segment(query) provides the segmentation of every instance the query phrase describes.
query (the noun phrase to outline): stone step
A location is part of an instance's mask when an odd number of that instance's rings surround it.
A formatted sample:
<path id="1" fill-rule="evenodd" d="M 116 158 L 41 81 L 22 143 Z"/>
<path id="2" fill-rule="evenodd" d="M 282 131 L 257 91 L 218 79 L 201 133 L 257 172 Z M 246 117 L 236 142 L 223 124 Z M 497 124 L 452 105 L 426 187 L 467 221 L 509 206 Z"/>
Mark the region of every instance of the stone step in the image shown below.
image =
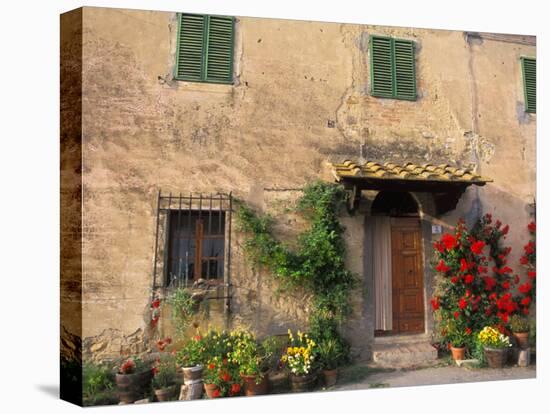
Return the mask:
<path id="1" fill-rule="evenodd" d="M 389 367 L 397 367 L 401 368 L 428 365 L 437 360 L 437 350 L 426 341 L 420 342 L 384 343 L 375 343 L 373 347 L 373 362 L 379 365 Z"/>

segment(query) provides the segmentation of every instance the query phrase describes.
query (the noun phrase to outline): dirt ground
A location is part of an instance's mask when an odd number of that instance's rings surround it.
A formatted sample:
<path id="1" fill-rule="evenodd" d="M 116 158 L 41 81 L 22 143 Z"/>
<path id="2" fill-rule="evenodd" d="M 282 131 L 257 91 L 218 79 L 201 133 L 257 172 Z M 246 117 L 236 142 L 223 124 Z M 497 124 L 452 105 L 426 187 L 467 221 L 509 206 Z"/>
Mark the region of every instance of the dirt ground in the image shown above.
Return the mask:
<path id="1" fill-rule="evenodd" d="M 502 369 L 476 368 L 459 367 L 450 365 L 446 366 L 423 368 L 411 370 L 405 369 L 386 369 L 363 366 L 354 366 L 342 371 L 338 383 L 330 390 L 353 390 L 373 388 L 394 387 L 447 384 L 485 381 L 500 380 L 527 379 L 536 378 L 536 364 L 525 368 L 515 367 L 507 367 Z"/>

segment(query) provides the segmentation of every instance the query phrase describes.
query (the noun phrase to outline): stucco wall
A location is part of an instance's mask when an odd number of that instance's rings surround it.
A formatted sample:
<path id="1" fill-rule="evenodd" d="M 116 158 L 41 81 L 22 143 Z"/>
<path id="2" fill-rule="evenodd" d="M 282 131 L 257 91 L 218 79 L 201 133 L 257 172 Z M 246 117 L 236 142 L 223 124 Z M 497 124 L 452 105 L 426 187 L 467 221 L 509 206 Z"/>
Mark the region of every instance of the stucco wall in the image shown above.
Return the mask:
<path id="1" fill-rule="evenodd" d="M 221 85 L 183 82 L 172 80 L 177 22 L 175 13 L 96 8 L 83 8 L 82 154 L 83 208 L 83 337 L 95 336 L 112 327 L 127 335 L 144 326 L 144 313 L 151 290 L 157 192 L 230 192 L 260 209 L 269 210 L 273 196 L 293 201 L 306 181 L 328 176 L 325 161 L 364 157 L 380 161 L 413 161 L 474 166 L 478 172 L 495 180 L 483 188 L 469 188 L 455 211 L 431 221 L 451 226 L 460 215 L 472 221 L 478 213 L 489 211 L 511 224 L 512 263 L 517 263 L 535 193 L 535 115 L 525 113 L 519 56 L 535 56 L 535 47 L 516 37 L 472 36 L 462 32 L 269 19 L 236 18 L 235 85 Z M 232 275 L 239 286 L 232 306 L 236 320 L 267 332 L 306 322 L 307 302 L 303 297 L 273 297 L 273 283 L 268 275 L 254 272 L 239 251 L 240 235 L 235 232 Z M 368 37 L 375 33 L 415 40 L 418 100 L 414 102 L 375 98 L 369 95 Z M 364 216 L 343 219 L 348 229 L 349 267 L 364 277 Z M 347 329 L 358 350 L 372 335 L 364 286 L 354 296 L 355 313 Z"/>

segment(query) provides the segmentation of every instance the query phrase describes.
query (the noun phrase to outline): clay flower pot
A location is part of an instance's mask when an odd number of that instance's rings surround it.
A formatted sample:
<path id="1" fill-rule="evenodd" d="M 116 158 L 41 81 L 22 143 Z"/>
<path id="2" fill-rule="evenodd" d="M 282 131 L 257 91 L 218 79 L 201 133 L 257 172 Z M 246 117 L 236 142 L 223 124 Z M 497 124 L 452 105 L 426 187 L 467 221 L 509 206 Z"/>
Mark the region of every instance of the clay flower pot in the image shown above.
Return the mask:
<path id="1" fill-rule="evenodd" d="M 520 349 L 525 349 L 529 347 L 529 333 L 527 332 L 514 332 L 513 335 Z"/>
<path id="2" fill-rule="evenodd" d="M 465 349 L 467 349 L 463 346 L 458 348 L 451 346 L 451 352 L 453 360 L 463 360 L 465 357 Z"/>
<path id="3" fill-rule="evenodd" d="M 485 357 L 490 368 L 503 368 L 507 357 L 507 348 L 489 348 L 485 347 L 484 349 Z"/>
<path id="4" fill-rule="evenodd" d="M 311 391 L 315 387 L 317 380 L 318 372 L 312 372 L 304 375 L 298 375 L 291 373 L 290 378 L 291 387 L 292 391 L 297 393 L 300 392 L 304 392 Z"/>
<path id="5" fill-rule="evenodd" d="M 151 370 L 147 370 L 139 373 L 123 374 L 117 373 L 115 378 L 120 402 L 128 404 L 133 403 L 138 400 L 143 398 L 144 394 L 150 389 L 151 382 L 153 375 Z"/>
<path id="6" fill-rule="evenodd" d="M 289 374 L 285 371 L 270 371 L 267 376 L 269 385 L 268 387 L 271 393 L 283 393 L 288 392 L 289 388 Z"/>
<path id="7" fill-rule="evenodd" d="M 160 389 L 155 389 L 154 391 L 156 398 L 159 402 L 169 401 L 172 400 L 175 394 L 175 392 L 176 388 L 175 385 L 167 387 Z"/>
<path id="8" fill-rule="evenodd" d="M 203 365 L 197 365 L 195 366 L 187 367 L 183 367 L 182 370 L 183 372 L 184 382 L 190 382 L 200 380 L 202 379 L 203 367 Z"/>
<path id="9" fill-rule="evenodd" d="M 209 399 L 216 398 L 216 397 L 214 394 L 218 389 L 216 384 L 206 384 L 205 382 L 204 387 L 205 391 Z"/>
<path id="10" fill-rule="evenodd" d="M 267 375 L 263 376 L 259 384 L 256 381 L 256 375 L 241 375 L 244 381 L 244 390 L 246 396 L 263 395 L 268 393 L 269 383 Z"/>
<path id="11" fill-rule="evenodd" d="M 326 387 L 331 387 L 335 385 L 337 381 L 338 371 L 337 367 L 336 369 L 329 370 L 325 369 L 322 371 L 323 373 L 324 382 Z"/>

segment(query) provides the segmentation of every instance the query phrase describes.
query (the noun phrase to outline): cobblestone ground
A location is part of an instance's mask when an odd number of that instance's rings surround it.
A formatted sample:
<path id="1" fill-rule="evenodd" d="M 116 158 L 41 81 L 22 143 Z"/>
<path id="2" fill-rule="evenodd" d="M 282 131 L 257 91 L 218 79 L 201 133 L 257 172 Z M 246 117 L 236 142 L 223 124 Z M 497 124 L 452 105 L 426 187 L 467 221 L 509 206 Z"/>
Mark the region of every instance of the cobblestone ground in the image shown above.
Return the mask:
<path id="1" fill-rule="evenodd" d="M 450 366 L 423 368 L 413 370 L 401 369 L 388 369 L 370 368 L 366 366 L 357 366 L 351 367 L 341 373 L 341 381 L 330 390 L 353 390 L 373 388 L 447 384 L 474 382 L 498 380 L 528 379 L 536 377 L 536 366 L 532 365 L 526 368 L 514 367 L 509 367 L 501 369 L 491 369 L 487 368 L 481 369 Z"/>

